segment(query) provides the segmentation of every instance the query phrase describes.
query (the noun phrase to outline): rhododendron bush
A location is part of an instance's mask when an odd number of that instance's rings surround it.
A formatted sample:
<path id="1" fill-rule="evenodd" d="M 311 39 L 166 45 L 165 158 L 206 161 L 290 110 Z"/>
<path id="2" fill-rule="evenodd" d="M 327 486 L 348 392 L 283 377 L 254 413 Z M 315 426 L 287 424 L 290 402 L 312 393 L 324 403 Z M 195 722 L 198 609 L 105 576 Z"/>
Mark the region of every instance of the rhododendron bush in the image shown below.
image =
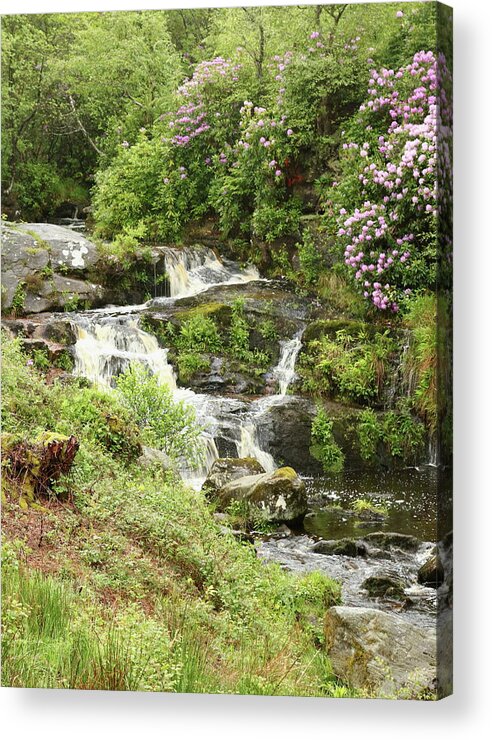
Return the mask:
<path id="1" fill-rule="evenodd" d="M 339 244 L 343 245 L 343 257 L 359 289 L 378 309 L 396 312 L 402 300 L 418 288 L 435 286 L 437 262 L 438 215 L 444 216 L 450 204 L 441 202 L 451 178 L 452 165 L 450 152 L 451 124 L 447 92 L 451 79 L 443 56 L 438 60 L 432 51 L 417 52 L 409 64 L 397 70 L 384 68 L 371 70 L 366 100 L 345 133 L 342 179 L 331 189 L 328 210 L 338 227 L 337 234 Z"/>

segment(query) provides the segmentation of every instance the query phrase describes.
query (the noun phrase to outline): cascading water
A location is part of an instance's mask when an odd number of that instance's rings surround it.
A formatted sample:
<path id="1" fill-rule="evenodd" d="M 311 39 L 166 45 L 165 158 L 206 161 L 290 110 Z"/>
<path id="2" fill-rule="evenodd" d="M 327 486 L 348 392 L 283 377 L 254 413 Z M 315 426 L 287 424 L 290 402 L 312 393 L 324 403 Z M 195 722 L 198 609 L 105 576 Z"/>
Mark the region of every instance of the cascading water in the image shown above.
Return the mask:
<path id="1" fill-rule="evenodd" d="M 164 259 L 170 298 L 193 296 L 214 285 L 244 283 L 259 279 L 258 269 L 253 266 L 242 268 L 235 262 L 228 260 L 219 260 L 216 255 L 211 249 L 204 247 L 189 247 L 179 248 L 166 247 L 164 251 Z M 155 299 L 155 303 L 159 303 L 159 299 Z"/>
<path id="2" fill-rule="evenodd" d="M 74 374 L 88 378 L 98 385 L 114 387 L 116 377 L 133 362 L 141 362 L 162 383 L 169 387 L 176 401 L 182 401 L 194 407 L 198 423 L 205 429 L 202 434 L 204 463 L 199 470 L 191 470 L 184 466 L 180 472 L 193 487 L 200 487 L 214 460 L 219 457 L 216 439 L 226 443 L 240 457 L 255 457 L 269 473 L 275 469 L 275 459 L 260 444 L 259 433 L 266 414 L 271 406 L 282 401 L 295 377 L 295 363 L 301 347 L 302 329 L 290 340 L 281 342 L 279 363 L 273 371 L 279 387 L 279 394 L 248 403 L 204 394 L 198 394 L 189 389 L 178 388 L 173 367 L 168 363 L 168 350 L 160 348 L 156 338 L 139 327 L 139 314 L 145 306 L 98 310 L 72 316 L 77 335 Z M 181 296 L 194 294 L 214 285 L 242 283 L 258 279 L 257 268 L 240 269 L 235 263 L 221 263 L 210 249 L 181 249 L 165 248 L 165 259 L 171 297 L 151 301 L 153 305 Z"/>
<path id="3" fill-rule="evenodd" d="M 272 373 L 279 383 L 279 391 L 281 396 L 285 396 L 289 386 L 296 377 L 295 370 L 295 364 L 302 345 L 301 339 L 303 330 L 300 330 L 291 340 L 287 341 L 281 342 L 281 350 L 279 363 Z"/>
<path id="4" fill-rule="evenodd" d="M 93 315 L 89 317 L 82 315 L 74 318 L 77 340 L 75 347 L 75 363 L 74 374 L 88 378 L 97 385 L 112 386 L 116 377 L 121 373 L 133 362 L 139 362 L 146 366 L 158 379 L 161 384 L 167 384 L 172 390 L 176 390 L 176 380 L 172 366 L 167 361 L 167 350 L 159 348 L 156 338 L 138 327 L 138 318 L 131 315 L 115 316 Z"/>

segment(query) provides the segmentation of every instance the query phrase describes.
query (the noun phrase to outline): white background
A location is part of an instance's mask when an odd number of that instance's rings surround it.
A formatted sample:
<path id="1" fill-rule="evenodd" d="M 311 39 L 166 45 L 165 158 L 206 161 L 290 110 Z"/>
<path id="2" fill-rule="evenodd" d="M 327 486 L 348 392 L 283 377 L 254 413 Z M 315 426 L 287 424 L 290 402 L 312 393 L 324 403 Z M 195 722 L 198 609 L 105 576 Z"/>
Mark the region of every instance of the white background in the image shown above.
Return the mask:
<path id="1" fill-rule="evenodd" d="M 489 565 L 492 549 L 487 543 L 492 532 L 491 437 L 491 278 L 492 170 L 491 0 L 450 0 L 454 8 L 455 48 L 455 513 L 455 696 L 437 703 L 171 695 L 8 689 L 0 689 L 0 720 L 5 737 L 14 738 L 88 740 L 162 737 L 239 738 L 360 738 L 364 740 L 445 738 L 475 740 L 491 736 L 492 719 L 491 580 Z M 82 10 L 139 9 L 179 7 L 181 3 L 150 0 L 1 0 L 1 13 Z M 194 0 L 180 6 L 235 5 L 239 2 L 202 2 Z"/>

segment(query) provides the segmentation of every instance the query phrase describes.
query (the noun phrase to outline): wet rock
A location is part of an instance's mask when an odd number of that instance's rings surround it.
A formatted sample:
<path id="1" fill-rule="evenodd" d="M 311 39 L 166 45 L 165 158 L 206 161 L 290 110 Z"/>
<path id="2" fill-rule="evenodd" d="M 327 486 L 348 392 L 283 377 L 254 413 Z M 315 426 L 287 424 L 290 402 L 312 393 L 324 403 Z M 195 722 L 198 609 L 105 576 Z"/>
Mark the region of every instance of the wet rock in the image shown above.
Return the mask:
<path id="1" fill-rule="evenodd" d="M 337 540 L 322 540 L 314 544 L 312 548 L 312 551 L 319 554 L 332 555 L 342 555 L 352 557 L 360 556 L 365 557 L 367 554 L 367 546 L 361 541 L 348 538 L 342 538 Z"/>
<path id="2" fill-rule="evenodd" d="M 437 548 L 436 547 L 427 561 L 419 568 L 418 575 L 418 582 L 423 585 L 437 589 L 444 581 L 444 571 Z"/>
<path id="3" fill-rule="evenodd" d="M 325 633 L 326 645 L 335 675 L 355 688 L 370 691 L 381 697 L 392 697 L 396 695 L 406 698 L 416 698 L 424 691 L 434 691 L 436 678 L 436 643 L 433 631 L 415 626 L 401 618 L 376 609 L 360 607 L 333 607 L 328 610 L 325 620 Z"/>
<path id="4" fill-rule="evenodd" d="M 215 460 L 203 485 L 202 489 L 207 496 L 211 496 L 228 483 L 234 480 L 248 476 L 256 475 L 266 473 L 263 467 L 255 458 L 220 458 Z"/>
<path id="5" fill-rule="evenodd" d="M 411 535 L 389 532 L 377 532 L 373 533 L 369 533 L 364 536 L 364 540 L 370 545 L 374 545 L 379 548 L 386 550 L 393 548 L 397 548 L 409 552 L 416 552 L 421 544 L 420 540 Z"/>
<path id="6" fill-rule="evenodd" d="M 244 502 L 258 509 L 264 519 L 271 522 L 287 522 L 297 520 L 307 512 L 307 502 L 305 484 L 292 468 L 285 467 L 277 470 L 273 473 L 266 473 L 259 475 L 251 475 L 233 480 L 221 488 L 217 493 L 217 497 L 222 508 L 226 508 L 232 501 L 239 501 Z"/>
<path id="7" fill-rule="evenodd" d="M 316 413 L 316 407 L 310 400 L 296 396 L 286 396 L 268 408 L 267 412 L 263 415 L 259 438 L 262 448 L 266 450 L 277 460 L 282 460 L 285 464 L 294 468 L 305 475 L 316 475 L 322 472 L 322 465 L 310 455 L 311 440 L 311 428 L 313 419 Z"/>
<path id="8" fill-rule="evenodd" d="M 375 598 L 379 597 L 403 600 L 405 595 L 404 591 L 407 585 L 397 572 L 391 571 L 382 571 L 374 574 L 363 581 L 361 588 L 367 591 L 369 596 Z"/>

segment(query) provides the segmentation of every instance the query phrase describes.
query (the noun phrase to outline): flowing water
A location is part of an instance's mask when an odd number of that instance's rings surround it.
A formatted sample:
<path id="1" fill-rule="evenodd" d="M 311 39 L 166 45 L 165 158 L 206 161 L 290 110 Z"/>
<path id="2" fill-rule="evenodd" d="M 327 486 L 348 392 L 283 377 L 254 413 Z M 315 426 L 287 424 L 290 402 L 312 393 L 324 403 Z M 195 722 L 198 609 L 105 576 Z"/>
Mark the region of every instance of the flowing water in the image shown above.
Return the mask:
<path id="1" fill-rule="evenodd" d="M 125 371 L 132 362 L 142 363 L 160 382 L 170 388 L 176 401 L 184 401 L 194 407 L 198 423 L 203 427 L 204 462 L 201 469 L 193 471 L 183 467 L 182 474 L 190 484 L 197 488 L 201 486 L 213 462 L 219 455 L 216 438 L 226 441 L 235 448 L 234 454 L 239 457 L 254 457 L 262 464 L 267 472 L 272 472 L 276 466 L 273 457 L 261 447 L 258 438 L 258 427 L 269 407 L 284 397 L 295 375 L 295 362 L 301 347 L 301 331 L 290 341 L 282 342 L 279 362 L 272 372 L 278 383 L 279 394 L 255 402 L 231 405 L 226 398 L 197 393 L 189 389 L 177 388 L 175 371 L 168 361 L 168 350 L 160 348 L 155 337 L 139 327 L 139 314 L 149 303 L 142 306 L 101 309 L 71 316 L 78 336 L 75 346 L 75 374 L 86 377 L 100 386 L 114 387 L 118 375 Z M 213 286 L 258 281 L 258 271 L 252 267 L 241 269 L 236 263 L 219 261 L 212 250 L 188 248 L 181 249 L 165 248 L 166 273 L 169 281 L 170 297 L 153 299 L 149 305 L 169 304 L 179 297 L 194 295 Z"/>
<path id="2" fill-rule="evenodd" d="M 163 251 L 168 290 L 168 296 L 172 298 L 191 296 L 199 293 L 214 285 L 224 285 L 244 283 L 260 279 L 257 268 L 253 266 L 242 268 L 235 262 L 228 260 L 219 260 L 214 251 L 205 246 L 177 248 L 166 247 Z M 158 303 L 159 299 L 153 302 Z"/>
<path id="3" fill-rule="evenodd" d="M 259 557 L 280 563 L 283 567 L 296 571 L 322 570 L 342 583 L 343 599 L 347 605 L 369 605 L 388 610 L 402 607 L 383 599 L 369 599 L 361 587 L 364 579 L 380 570 L 382 562 L 406 580 L 407 605 L 404 616 L 418 624 L 433 624 L 435 609 L 435 591 L 417 584 L 417 569 L 427 558 L 432 541 L 436 541 L 437 492 L 440 472 L 437 467 L 426 467 L 393 473 L 368 473 L 359 471 L 306 480 L 310 508 L 302 534 L 286 537 L 273 537 L 259 544 Z M 162 383 L 170 388 L 176 401 L 184 401 L 195 408 L 197 420 L 202 428 L 204 462 L 199 470 L 181 469 L 181 474 L 193 488 L 200 488 L 214 460 L 221 456 L 255 457 L 268 473 L 276 469 L 276 460 L 260 443 L 262 425 L 268 421 L 268 412 L 277 404 L 282 404 L 295 377 L 295 365 L 301 347 L 302 328 L 289 340 L 281 341 L 279 362 L 271 372 L 277 384 L 277 393 L 254 400 L 205 394 L 178 387 L 174 370 L 168 359 L 168 350 L 159 346 L 156 338 L 139 327 L 140 312 L 148 306 L 170 305 L 179 297 L 195 295 L 218 285 L 250 282 L 259 278 L 255 268 L 241 269 L 236 263 L 220 261 L 212 250 L 204 248 L 164 249 L 168 296 L 157 298 L 141 306 L 111 307 L 71 315 L 77 333 L 74 374 L 86 377 L 101 386 L 114 387 L 117 376 L 133 362 L 141 362 Z M 414 534 L 423 541 L 417 553 L 389 552 L 384 562 L 378 557 L 355 558 L 319 554 L 312 551 L 315 539 L 363 538 L 366 532 L 381 530 Z M 381 523 L 362 523 L 352 514 L 354 501 L 363 498 L 387 507 L 387 518 Z M 437 450 L 431 446 L 429 453 L 434 464 L 437 460 Z"/>

